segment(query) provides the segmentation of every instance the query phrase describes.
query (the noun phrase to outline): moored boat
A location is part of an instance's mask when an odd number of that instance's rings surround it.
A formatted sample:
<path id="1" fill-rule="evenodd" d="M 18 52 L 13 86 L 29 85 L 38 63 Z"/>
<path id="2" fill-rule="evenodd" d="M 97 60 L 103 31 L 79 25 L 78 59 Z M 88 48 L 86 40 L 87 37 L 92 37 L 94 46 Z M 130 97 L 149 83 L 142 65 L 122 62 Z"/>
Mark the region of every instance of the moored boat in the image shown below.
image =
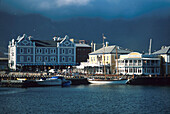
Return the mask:
<path id="1" fill-rule="evenodd" d="M 38 85 L 47 86 L 67 86 L 71 85 L 71 81 L 67 80 L 65 80 L 65 78 L 60 76 L 57 76 L 53 77 L 44 79 L 34 80 L 36 81 Z"/>
<path id="2" fill-rule="evenodd" d="M 127 80 L 113 79 L 105 79 L 107 80 L 103 79 L 88 79 L 88 81 L 92 84 L 126 84 L 126 82 Z"/>

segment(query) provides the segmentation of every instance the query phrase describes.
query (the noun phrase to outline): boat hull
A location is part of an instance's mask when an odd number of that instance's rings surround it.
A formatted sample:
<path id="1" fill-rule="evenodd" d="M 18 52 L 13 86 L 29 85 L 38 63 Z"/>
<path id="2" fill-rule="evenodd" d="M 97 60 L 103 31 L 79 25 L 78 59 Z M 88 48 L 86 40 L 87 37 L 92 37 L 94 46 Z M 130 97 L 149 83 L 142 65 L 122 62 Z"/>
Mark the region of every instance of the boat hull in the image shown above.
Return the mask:
<path id="1" fill-rule="evenodd" d="M 44 80 L 36 81 L 38 85 L 51 86 L 58 86 L 62 85 L 62 80 L 57 79 L 55 80 Z"/>
<path id="2" fill-rule="evenodd" d="M 128 80 L 87 80 L 92 84 L 126 84 L 126 81 Z"/>

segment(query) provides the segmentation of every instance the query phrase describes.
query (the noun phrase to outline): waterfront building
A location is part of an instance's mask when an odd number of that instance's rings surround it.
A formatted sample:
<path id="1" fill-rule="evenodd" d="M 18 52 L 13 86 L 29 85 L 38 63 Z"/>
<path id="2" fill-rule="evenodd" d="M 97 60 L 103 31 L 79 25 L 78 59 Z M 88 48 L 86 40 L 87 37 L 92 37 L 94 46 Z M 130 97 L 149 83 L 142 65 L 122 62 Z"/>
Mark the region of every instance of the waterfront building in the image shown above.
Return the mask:
<path id="1" fill-rule="evenodd" d="M 116 67 L 118 71 L 118 74 L 129 75 L 160 75 L 160 58 L 156 55 L 149 55 L 141 54 L 137 52 L 132 52 L 126 55 L 120 55 L 120 57 L 117 62 Z"/>
<path id="2" fill-rule="evenodd" d="M 104 66 L 106 70 L 106 74 L 115 74 L 116 72 L 115 65 L 116 67 L 116 58 L 117 58 L 121 55 L 130 53 L 131 51 L 132 50 L 122 48 L 122 47 L 114 45 L 112 46 L 108 46 L 108 43 L 106 43 L 106 48 L 104 45 L 104 47 L 99 49 L 95 51 L 90 53 L 89 56 L 89 64 L 91 64 L 91 65 L 86 67 L 89 67 L 85 69 L 89 69 L 92 73 L 101 74 L 105 73 L 104 72 Z"/>
<path id="3" fill-rule="evenodd" d="M 28 36 L 24 34 L 23 36 L 18 36 L 18 38 L 16 40 L 12 39 L 13 40 L 9 42 L 8 51 L 9 49 L 9 57 L 8 55 L 9 61 L 9 68 L 15 70 L 23 69 L 24 70 L 29 70 L 33 71 L 36 70 L 40 71 L 39 70 L 43 71 L 52 68 L 63 68 L 67 66 L 71 66 L 76 65 L 76 47 L 74 43 L 70 41 L 68 36 L 67 35 L 63 38 L 58 37 L 54 37 L 53 40 L 33 40 L 31 36 L 28 37 Z"/>
<path id="4" fill-rule="evenodd" d="M 162 64 L 161 73 L 163 75 L 170 75 L 170 46 L 161 46 L 163 47 L 159 50 L 153 53 L 153 54 L 158 55 L 162 58 L 162 63 L 161 66 Z"/>
<path id="5" fill-rule="evenodd" d="M 76 64 L 80 64 L 80 62 L 87 62 L 88 56 L 88 55 L 91 51 L 91 46 L 90 46 L 87 44 L 82 44 L 78 43 L 80 44 L 75 44 L 76 46 Z"/>

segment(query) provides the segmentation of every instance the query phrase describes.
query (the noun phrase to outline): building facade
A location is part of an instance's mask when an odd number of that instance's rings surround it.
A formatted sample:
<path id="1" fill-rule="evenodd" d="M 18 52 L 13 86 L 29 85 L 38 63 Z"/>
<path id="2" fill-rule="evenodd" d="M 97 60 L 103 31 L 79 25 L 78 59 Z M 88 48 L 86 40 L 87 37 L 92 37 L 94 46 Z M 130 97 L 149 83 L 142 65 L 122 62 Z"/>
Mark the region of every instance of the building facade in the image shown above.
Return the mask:
<path id="1" fill-rule="evenodd" d="M 94 66 L 95 67 L 94 69 L 95 73 L 100 73 L 98 74 L 104 73 L 103 70 L 105 65 L 106 70 L 106 74 L 115 74 L 116 72 L 116 67 L 115 69 L 116 64 L 116 60 L 120 55 L 127 54 L 131 52 L 129 49 L 123 49 L 122 47 L 113 45 L 114 46 L 110 46 L 106 45 L 106 47 L 101 48 L 89 54 L 89 64 L 93 64 L 90 66 Z"/>
<path id="2" fill-rule="evenodd" d="M 8 48 L 9 52 L 8 51 L 9 55 L 8 57 L 9 59 L 9 68 L 15 70 L 21 69 L 26 70 L 32 70 L 32 71 L 36 69 L 37 70 L 46 70 L 50 68 L 55 68 L 55 67 L 59 68 L 60 67 L 71 66 L 76 64 L 76 48 L 75 44 L 70 41 L 68 36 L 67 35 L 63 38 L 58 37 L 53 38 L 53 40 L 49 40 L 45 41 L 41 40 L 34 40 L 30 37 L 26 37 L 28 36 L 24 34 L 22 37 L 18 36 L 18 38 L 16 40 L 12 39 L 12 40 L 9 44 Z"/>
<path id="3" fill-rule="evenodd" d="M 170 46 L 161 46 L 163 47 L 159 50 L 153 53 L 154 55 L 158 55 L 162 58 L 161 69 L 161 74 L 164 75 L 170 75 Z"/>
<path id="4" fill-rule="evenodd" d="M 137 52 L 131 52 L 130 54 L 124 55 L 120 55 L 120 57 L 117 62 L 116 67 L 118 71 L 119 74 L 128 75 L 160 75 L 160 58 L 156 55 L 143 55 Z"/>
<path id="5" fill-rule="evenodd" d="M 91 47 L 87 44 L 75 44 L 76 46 L 76 63 L 79 64 L 81 63 L 79 62 L 87 62 L 88 56 L 88 55 L 91 51 Z"/>

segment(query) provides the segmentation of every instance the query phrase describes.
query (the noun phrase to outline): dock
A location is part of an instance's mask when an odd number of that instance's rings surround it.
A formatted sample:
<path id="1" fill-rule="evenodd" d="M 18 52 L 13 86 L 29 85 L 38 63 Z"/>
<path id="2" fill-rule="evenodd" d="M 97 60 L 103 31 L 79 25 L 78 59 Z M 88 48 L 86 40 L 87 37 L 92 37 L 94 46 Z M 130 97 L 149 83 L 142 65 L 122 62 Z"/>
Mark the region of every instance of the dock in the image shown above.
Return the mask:
<path id="1" fill-rule="evenodd" d="M 167 77 L 136 77 L 128 80 L 127 83 L 127 84 L 132 85 L 170 85 L 170 77 L 169 76 Z"/>

